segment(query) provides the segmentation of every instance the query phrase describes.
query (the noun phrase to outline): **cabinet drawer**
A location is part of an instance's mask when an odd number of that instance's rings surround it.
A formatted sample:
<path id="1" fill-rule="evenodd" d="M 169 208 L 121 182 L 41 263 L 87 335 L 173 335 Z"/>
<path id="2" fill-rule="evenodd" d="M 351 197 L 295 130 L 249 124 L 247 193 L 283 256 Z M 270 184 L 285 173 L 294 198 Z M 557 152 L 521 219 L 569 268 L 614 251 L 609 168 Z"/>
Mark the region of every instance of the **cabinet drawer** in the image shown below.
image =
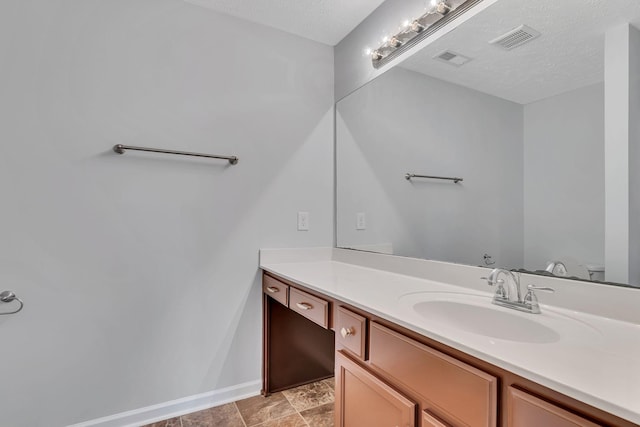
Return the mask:
<path id="1" fill-rule="evenodd" d="M 425 399 L 425 409 L 453 425 L 462 425 L 472 427 L 496 427 L 497 417 L 497 379 L 486 373 L 373 322 L 370 328 L 370 346 L 369 359 L 370 363 L 396 379 L 398 383 Z"/>
<path id="2" fill-rule="evenodd" d="M 323 327 L 326 329 L 328 328 L 328 313 L 329 303 L 300 290 L 299 289 L 291 288 L 289 298 L 289 307 L 303 316 Z"/>
<path id="3" fill-rule="evenodd" d="M 527 393 L 509 386 L 508 393 L 508 425 L 520 427 L 537 427 L 541 426 L 550 427 L 598 427 L 600 426 L 577 415 Z"/>
<path id="4" fill-rule="evenodd" d="M 351 360 L 339 351 L 336 355 L 336 397 L 335 401 L 336 409 L 336 427 L 387 427 L 391 426 L 404 427 L 415 427 L 416 409 L 416 404 Z"/>
<path id="5" fill-rule="evenodd" d="M 288 302 L 289 286 L 269 276 L 263 274 L 263 292 L 277 301 L 281 303 L 286 306 L 288 306 Z"/>
<path id="6" fill-rule="evenodd" d="M 366 325 L 367 319 L 342 307 L 338 307 L 336 314 L 336 318 L 334 323 L 336 335 L 336 341 L 337 347 L 341 347 L 351 352 L 361 360 L 365 360 L 366 338 Z"/>

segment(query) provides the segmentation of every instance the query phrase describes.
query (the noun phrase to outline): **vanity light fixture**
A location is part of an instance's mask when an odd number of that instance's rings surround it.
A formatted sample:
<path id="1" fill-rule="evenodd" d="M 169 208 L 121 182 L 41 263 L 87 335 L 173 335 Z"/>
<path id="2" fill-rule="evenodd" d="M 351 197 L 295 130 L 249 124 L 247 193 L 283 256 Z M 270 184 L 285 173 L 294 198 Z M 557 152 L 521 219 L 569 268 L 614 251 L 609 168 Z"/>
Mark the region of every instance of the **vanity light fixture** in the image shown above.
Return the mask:
<path id="1" fill-rule="evenodd" d="M 474 6 L 482 2 L 484 0 L 428 0 L 426 13 L 412 21 L 405 21 L 398 33 L 390 36 L 386 36 L 382 41 L 382 45 L 375 49 L 366 51 L 371 58 L 373 67 L 377 69 L 386 64 L 437 31 L 441 28 L 461 15 Z"/>

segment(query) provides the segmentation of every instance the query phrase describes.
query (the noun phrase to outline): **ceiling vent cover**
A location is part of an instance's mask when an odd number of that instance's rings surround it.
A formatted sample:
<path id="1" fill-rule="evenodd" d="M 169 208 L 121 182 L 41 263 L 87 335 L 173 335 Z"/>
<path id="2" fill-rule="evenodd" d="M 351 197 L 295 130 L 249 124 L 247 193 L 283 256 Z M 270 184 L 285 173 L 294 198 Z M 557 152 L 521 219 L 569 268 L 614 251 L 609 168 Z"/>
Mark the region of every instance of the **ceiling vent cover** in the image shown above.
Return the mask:
<path id="1" fill-rule="evenodd" d="M 506 50 L 511 50 L 527 43 L 539 37 L 542 34 L 532 28 L 525 25 L 522 25 L 489 42 L 491 44 L 502 48 Z"/>
<path id="2" fill-rule="evenodd" d="M 450 50 L 446 50 L 433 57 L 433 59 L 453 65 L 459 67 L 465 64 L 471 60 L 471 58 L 457 53 Z"/>

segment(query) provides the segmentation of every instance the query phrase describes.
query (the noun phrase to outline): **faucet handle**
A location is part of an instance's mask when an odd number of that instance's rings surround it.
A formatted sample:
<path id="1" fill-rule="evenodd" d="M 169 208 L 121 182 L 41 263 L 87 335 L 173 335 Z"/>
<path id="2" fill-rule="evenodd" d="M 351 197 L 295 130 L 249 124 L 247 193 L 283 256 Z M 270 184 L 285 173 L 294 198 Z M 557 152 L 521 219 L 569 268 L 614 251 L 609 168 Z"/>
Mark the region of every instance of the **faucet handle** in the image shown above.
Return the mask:
<path id="1" fill-rule="evenodd" d="M 523 304 L 524 304 L 530 308 L 531 313 L 538 314 L 540 313 L 539 303 L 534 291 L 538 290 L 552 293 L 555 292 L 555 289 L 548 287 L 542 287 L 534 285 L 528 285 L 527 287 L 528 291 L 523 300 Z"/>
<path id="2" fill-rule="evenodd" d="M 532 291 L 538 290 L 546 292 L 553 293 L 555 292 L 555 289 L 548 287 L 544 287 L 533 285 L 532 286 L 531 284 L 527 286 L 529 293 L 532 293 Z"/>
<path id="3" fill-rule="evenodd" d="M 505 281 L 502 279 L 493 279 L 493 275 L 488 276 L 490 277 L 481 277 L 481 279 L 486 280 L 488 285 L 493 286 L 497 285 L 498 286 L 496 292 L 495 297 L 502 299 L 507 299 L 507 294 L 505 289 L 503 285 L 504 285 Z"/>

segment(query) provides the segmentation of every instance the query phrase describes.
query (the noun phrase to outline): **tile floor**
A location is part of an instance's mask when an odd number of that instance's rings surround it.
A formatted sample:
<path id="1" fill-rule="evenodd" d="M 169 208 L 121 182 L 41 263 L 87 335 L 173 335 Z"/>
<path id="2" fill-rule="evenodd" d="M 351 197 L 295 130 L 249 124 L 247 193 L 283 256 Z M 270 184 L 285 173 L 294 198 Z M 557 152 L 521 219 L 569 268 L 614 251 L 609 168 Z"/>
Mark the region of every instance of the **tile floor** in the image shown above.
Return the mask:
<path id="1" fill-rule="evenodd" d="M 276 393 L 266 398 L 258 396 L 151 424 L 144 427 L 334 427 L 334 378 L 325 380 Z"/>

